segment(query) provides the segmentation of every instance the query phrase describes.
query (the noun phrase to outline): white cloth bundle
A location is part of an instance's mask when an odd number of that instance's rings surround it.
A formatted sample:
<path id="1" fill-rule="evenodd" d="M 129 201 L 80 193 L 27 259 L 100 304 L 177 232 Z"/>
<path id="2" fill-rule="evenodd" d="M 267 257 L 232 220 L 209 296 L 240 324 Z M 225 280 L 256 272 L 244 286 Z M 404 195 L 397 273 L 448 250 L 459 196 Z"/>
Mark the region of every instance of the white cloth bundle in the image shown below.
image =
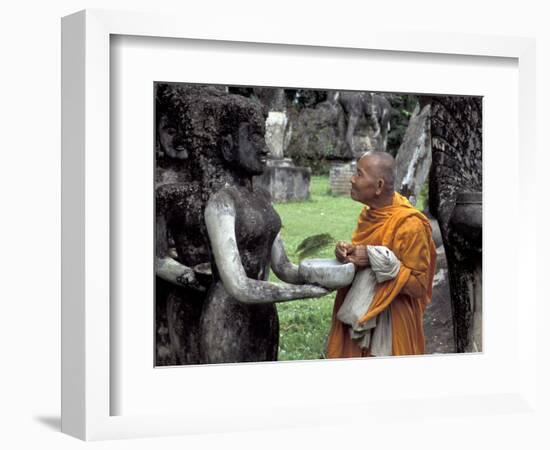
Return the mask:
<path id="1" fill-rule="evenodd" d="M 395 278 L 399 272 L 401 264 L 400 262 L 391 250 L 384 246 L 367 246 L 367 251 L 370 265 L 375 273 L 378 283 L 380 283 Z"/>
<path id="2" fill-rule="evenodd" d="M 350 325 L 350 335 L 352 339 L 357 340 L 360 347 L 366 349 L 370 347 L 371 354 L 377 356 L 390 356 L 392 352 L 391 317 L 388 309 L 361 325 L 358 322 L 368 311 L 373 300 L 377 283 L 380 283 L 395 278 L 399 272 L 401 266 L 400 262 L 391 250 L 384 246 L 367 246 L 367 251 L 371 266 L 357 272 L 350 288 L 337 314 L 337 318 L 342 322 Z"/>

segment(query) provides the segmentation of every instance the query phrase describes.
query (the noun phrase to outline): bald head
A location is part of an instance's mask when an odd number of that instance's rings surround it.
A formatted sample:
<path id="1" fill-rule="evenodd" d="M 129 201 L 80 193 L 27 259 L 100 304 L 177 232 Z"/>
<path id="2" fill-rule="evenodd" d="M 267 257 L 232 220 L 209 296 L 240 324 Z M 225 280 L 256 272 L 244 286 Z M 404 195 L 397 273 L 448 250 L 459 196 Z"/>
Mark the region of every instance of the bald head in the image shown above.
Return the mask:
<path id="1" fill-rule="evenodd" d="M 386 152 L 378 151 L 369 151 L 362 155 L 357 163 L 368 169 L 373 176 L 382 178 L 384 181 L 384 189 L 385 193 L 393 193 L 394 191 L 396 165 L 395 160 L 392 155 Z"/>
<path id="2" fill-rule="evenodd" d="M 395 159 L 389 154 L 384 152 L 372 151 L 364 154 L 357 162 L 356 172 L 351 178 L 351 198 L 368 206 L 373 209 L 391 205 L 394 197 L 395 169 Z"/>

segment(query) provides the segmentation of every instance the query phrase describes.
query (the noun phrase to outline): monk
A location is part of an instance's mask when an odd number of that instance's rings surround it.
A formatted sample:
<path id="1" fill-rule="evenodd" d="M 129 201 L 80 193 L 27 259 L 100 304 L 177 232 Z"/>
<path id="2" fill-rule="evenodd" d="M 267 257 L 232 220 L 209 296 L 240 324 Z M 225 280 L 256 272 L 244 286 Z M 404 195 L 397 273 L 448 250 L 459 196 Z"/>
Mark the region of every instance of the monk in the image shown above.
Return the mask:
<path id="1" fill-rule="evenodd" d="M 373 283 L 372 300 L 365 313 L 359 320 L 359 324 L 374 323 L 385 315 L 388 324 L 387 341 L 388 355 L 416 355 L 424 353 L 425 343 L 423 328 L 423 313 L 432 296 L 432 284 L 435 270 L 436 254 L 430 223 L 426 217 L 412 206 L 405 197 L 394 191 L 395 161 L 389 153 L 375 151 L 366 153 L 358 160 L 356 173 L 351 177 L 351 198 L 365 205 L 360 214 L 356 230 L 352 234 L 352 243 L 339 241 L 334 252 L 339 262 L 353 262 L 357 268 L 356 281 L 362 269 L 370 267 L 375 250 L 384 249 L 384 255 L 391 257 L 393 273 L 382 282 Z M 350 288 L 338 290 L 334 306 L 332 322 L 327 348 L 327 357 L 332 358 L 374 356 L 370 347 L 365 348 L 364 341 L 356 339 L 349 325 L 339 320 L 338 315 Z"/>

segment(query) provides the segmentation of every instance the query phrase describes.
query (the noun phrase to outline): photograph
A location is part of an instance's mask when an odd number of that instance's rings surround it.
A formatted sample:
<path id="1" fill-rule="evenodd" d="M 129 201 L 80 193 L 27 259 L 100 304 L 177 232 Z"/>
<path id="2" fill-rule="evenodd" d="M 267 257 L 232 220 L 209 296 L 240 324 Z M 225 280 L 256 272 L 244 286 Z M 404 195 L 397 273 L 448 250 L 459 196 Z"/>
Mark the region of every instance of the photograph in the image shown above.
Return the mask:
<path id="1" fill-rule="evenodd" d="M 483 353 L 482 312 L 482 96 L 336 90 L 304 88 L 190 84 L 176 81 L 156 81 L 152 89 L 154 105 L 154 194 L 155 289 L 154 310 L 155 367 L 348 358 L 475 353 Z"/>

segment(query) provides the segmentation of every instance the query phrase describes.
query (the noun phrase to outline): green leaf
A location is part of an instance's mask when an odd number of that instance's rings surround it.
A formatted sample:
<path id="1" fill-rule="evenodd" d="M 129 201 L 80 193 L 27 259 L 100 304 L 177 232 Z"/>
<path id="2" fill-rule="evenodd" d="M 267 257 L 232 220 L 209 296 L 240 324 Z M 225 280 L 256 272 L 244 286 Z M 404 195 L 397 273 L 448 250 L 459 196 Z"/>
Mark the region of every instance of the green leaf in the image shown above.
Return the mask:
<path id="1" fill-rule="evenodd" d="M 329 233 L 323 233 L 310 236 L 301 241 L 296 248 L 296 252 L 300 260 L 302 260 L 305 258 L 313 256 L 317 254 L 327 247 L 336 243 L 336 241 Z"/>

